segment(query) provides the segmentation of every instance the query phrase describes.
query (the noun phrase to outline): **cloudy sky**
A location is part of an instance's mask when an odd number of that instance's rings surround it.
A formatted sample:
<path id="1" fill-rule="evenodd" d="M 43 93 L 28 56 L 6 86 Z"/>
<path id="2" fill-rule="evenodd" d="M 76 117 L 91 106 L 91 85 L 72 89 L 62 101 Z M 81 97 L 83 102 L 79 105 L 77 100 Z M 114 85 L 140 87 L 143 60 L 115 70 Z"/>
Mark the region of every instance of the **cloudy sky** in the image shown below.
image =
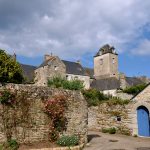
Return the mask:
<path id="1" fill-rule="evenodd" d="M 7 52 L 12 54 L 14 51 L 18 56 L 18 60 L 23 63 L 37 65 L 41 63 L 44 54 L 52 53 L 59 56 L 63 59 L 75 61 L 80 59 L 85 66 L 93 67 L 93 56 L 103 44 L 109 43 L 109 44 L 114 46 L 119 54 L 119 70 L 126 73 L 128 76 L 144 75 L 150 76 L 150 9 L 150 0 L 77 0 L 0 0 L 0 48 L 7 50 Z"/>

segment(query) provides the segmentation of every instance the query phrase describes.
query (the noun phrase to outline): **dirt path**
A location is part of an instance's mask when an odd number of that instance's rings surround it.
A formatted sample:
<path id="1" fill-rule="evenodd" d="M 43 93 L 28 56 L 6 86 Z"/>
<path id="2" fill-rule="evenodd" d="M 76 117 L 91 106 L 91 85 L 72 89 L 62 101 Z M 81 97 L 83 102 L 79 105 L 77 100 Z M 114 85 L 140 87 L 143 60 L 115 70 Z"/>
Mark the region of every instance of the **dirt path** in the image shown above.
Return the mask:
<path id="1" fill-rule="evenodd" d="M 84 149 L 85 150 L 150 150 L 150 138 L 144 138 L 132 137 L 121 135 L 112 135 L 99 132 L 91 131 L 90 131 L 88 135 L 89 143 Z"/>

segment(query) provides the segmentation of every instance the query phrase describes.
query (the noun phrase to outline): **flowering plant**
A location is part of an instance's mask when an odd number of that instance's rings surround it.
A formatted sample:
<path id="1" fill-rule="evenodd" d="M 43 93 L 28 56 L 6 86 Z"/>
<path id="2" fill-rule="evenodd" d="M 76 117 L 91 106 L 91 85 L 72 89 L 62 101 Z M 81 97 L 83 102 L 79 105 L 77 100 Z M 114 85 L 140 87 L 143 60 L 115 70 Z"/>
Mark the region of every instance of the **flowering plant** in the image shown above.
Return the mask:
<path id="1" fill-rule="evenodd" d="M 63 95 L 58 95 L 46 101 L 45 106 L 45 111 L 51 119 L 51 123 L 49 125 L 50 131 L 49 136 L 51 141 L 56 141 L 59 135 L 59 132 L 63 132 L 61 131 L 65 130 L 66 124 L 65 110 L 67 106 L 66 103 L 66 97 Z"/>

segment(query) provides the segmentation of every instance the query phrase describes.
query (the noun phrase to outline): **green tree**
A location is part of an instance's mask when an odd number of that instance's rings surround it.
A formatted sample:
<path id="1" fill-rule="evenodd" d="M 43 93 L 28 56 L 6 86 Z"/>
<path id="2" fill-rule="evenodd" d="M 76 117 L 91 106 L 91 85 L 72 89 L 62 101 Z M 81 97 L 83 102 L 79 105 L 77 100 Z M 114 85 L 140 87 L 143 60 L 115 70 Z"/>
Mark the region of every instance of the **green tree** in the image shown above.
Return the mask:
<path id="1" fill-rule="evenodd" d="M 3 83 L 22 83 L 24 79 L 22 74 L 22 70 L 18 62 L 16 62 L 16 60 L 9 55 L 5 53 L 5 51 L 0 49 L 0 82 Z"/>

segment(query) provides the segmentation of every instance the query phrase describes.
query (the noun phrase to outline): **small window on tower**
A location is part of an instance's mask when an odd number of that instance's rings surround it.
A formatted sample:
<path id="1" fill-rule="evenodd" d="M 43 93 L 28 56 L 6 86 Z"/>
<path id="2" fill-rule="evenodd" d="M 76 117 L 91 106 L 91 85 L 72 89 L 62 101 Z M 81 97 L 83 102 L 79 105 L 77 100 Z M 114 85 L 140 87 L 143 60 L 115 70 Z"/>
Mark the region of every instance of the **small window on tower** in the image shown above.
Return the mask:
<path id="1" fill-rule="evenodd" d="M 113 58 L 112 61 L 113 65 L 115 62 L 115 58 Z"/>
<path id="2" fill-rule="evenodd" d="M 57 66 L 54 66 L 54 69 L 55 71 L 59 69 L 58 68 Z"/>
<path id="3" fill-rule="evenodd" d="M 100 65 L 104 64 L 103 63 L 103 59 L 100 59 Z"/>

